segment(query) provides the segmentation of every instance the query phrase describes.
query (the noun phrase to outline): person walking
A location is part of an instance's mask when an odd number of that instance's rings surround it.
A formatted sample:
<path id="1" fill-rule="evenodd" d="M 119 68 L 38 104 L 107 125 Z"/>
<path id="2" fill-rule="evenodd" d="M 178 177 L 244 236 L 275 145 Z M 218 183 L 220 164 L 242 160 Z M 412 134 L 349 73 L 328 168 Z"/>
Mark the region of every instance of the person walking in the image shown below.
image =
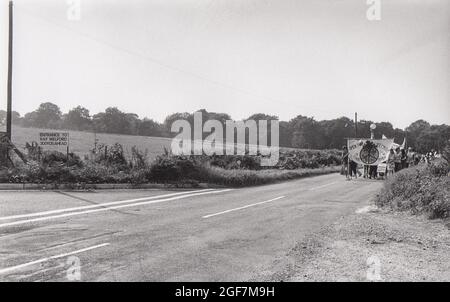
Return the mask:
<path id="1" fill-rule="evenodd" d="M 347 177 L 345 178 L 349 179 L 349 154 L 347 146 L 343 146 L 342 150 L 342 157 L 341 155 L 342 161 L 342 167 L 341 171 L 343 171 L 343 174 Z"/>
<path id="2" fill-rule="evenodd" d="M 400 147 L 397 147 L 394 156 L 394 172 L 397 172 L 401 170 L 401 160 L 402 156 L 401 154 Z"/>
<path id="3" fill-rule="evenodd" d="M 376 165 L 371 165 L 369 168 L 369 179 L 377 179 L 377 174 L 378 166 Z"/>
<path id="4" fill-rule="evenodd" d="M 404 148 L 401 148 L 401 169 L 406 169 L 408 167 L 407 164 L 407 154 Z"/>
<path id="5" fill-rule="evenodd" d="M 393 148 L 391 148 L 389 154 L 387 162 L 387 173 L 386 178 L 388 178 L 388 176 L 393 175 L 395 170 L 395 154 Z"/>
<path id="6" fill-rule="evenodd" d="M 410 167 L 414 166 L 416 161 L 415 157 L 416 155 L 412 148 L 413 147 L 409 147 L 408 149 L 407 156 L 407 167 Z"/>
<path id="7" fill-rule="evenodd" d="M 351 179 L 352 179 L 354 175 L 355 179 L 357 178 L 357 163 L 352 160 L 351 159 L 349 164 L 350 168 L 350 172 L 349 170 L 350 178 Z"/>

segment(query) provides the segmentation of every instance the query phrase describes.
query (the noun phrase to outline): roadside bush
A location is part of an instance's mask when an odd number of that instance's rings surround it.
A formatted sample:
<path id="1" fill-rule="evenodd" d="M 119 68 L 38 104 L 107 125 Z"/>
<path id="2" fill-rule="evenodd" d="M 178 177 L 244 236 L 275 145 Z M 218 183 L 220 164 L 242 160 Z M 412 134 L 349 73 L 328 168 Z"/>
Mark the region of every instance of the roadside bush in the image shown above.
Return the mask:
<path id="1" fill-rule="evenodd" d="M 131 149 L 131 158 L 130 163 L 131 167 L 139 169 L 144 169 L 148 167 L 148 150 L 143 151 L 139 150 L 135 145 Z"/>
<path id="2" fill-rule="evenodd" d="M 36 161 L 31 161 L 26 164 L 23 164 L 15 168 L 2 172 L 0 175 L 2 175 L 1 180 L 2 182 L 19 183 L 54 183 L 75 182 L 76 180 L 75 171 L 79 168 L 75 167 L 68 167 L 65 165 L 55 165 L 51 166 L 47 165 L 42 165 Z"/>
<path id="3" fill-rule="evenodd" d="M 443 155 L 444 159 L 448 162 L 450 162 L 450 138 L 447 142 L 445 147 L 443 151 Z"/>
<path id="4" fill-rule="evenodd" d="M 340 152 L 337 150 L 320 150 L 316 151 L 308 150 L 290 150 L 286 151 L 280 151 L 280 160 L 277 167 L 281 169 L 292 170 L 303 168 L 312 168 L 312 169 L 321 167 L 342 165 Z"/>
<path id="5" fill-rule="evenodd" d="M 73 153 L 66 154 L 56 151 L 44 151 L 41 156 L 41 163 L 45 166 L 55 167 L 56 166 L 63 166 L 63 165 L 71 167 L 82 167 L 83 163 L 79 156 Z"/>
<path id="6" fill-rule="evenodd" d="M 145 168 L 141 169 L 133 169 L 130 173 L 130 183 L 135 184 L 142 184 L 147 183 L 151 181 L 151 173 L 149 168 Z"/>
<path id="7" fill-rule="evenodd" d="M 199 181 L 203 181 L 220 185 L 238 187 L 260 185 L 295 179 L 311 176 L 320 175 L 337 172 L 339 169 L 336 167 L 327 167 L 319 169 L 309 169 L 287 170 L 272 169 L 256 170 L 247 170 L 243 169 L 237 170 L 227 170 L 219 167 L 215 167 L 208 164 L 202 164 L 200 167 L 200 176 Z"/>
<path id="8" fill-rule="evenodd" d="M 257 170 L 261 169 L 261 161 L 260 156 L 240 155 L 224 155 L 220 156 L 214 155 L 210 157 L 205 155 L 206 156 L 196 157 L 202 162 L 211 164 L 211 165 L 226 169 L 244 169 Z"/>
<path id="9" fill-rule="evenodd" d="M 131 149 L 131 157 L 128 161 L 124 154 L 123 148 L 119 143 L 111 146 L 101 145 L 97 146 L 83 162 L 77 155 L 70 153 L 68 157 L 64 153 L 53 151 L 42 152 L 35 146 L 29 146 L 32 154 L 39 153 L 34 160 L 29 157 L 29 164 L 18 163 L 15 168 L 0 171 L 0 182 L 29 183 L 125 183 L 138 184 L 150 182 L 172 184 L 179 186 L 198 186 L 200 181 L 222 185 L 239 186 L 258 185 L 307 176 L 335 172 L 339 170 L 335 167 L 340 161 L 339 153 L 333 150 L 321 151 L 299 150 L 285 150 L 281 152 L 279 165 L 272 167 L 261 167 L 261 155 L 239 155 L 209 156 L 205 155 L 195 156 L 174 156 L 167 151 L 149 165 L 147 158 L 147 151 L 143 152 L 135 147 Z M 436 166 L 436 171 L 440 170 Z"/>
<path id="10" fill-rule="evenodd" d="M 107 182 L 112 179 L 113 174 L 117 173 L 116 169 L 99 164 L 92 163 L 92 164 L 87 165 L 81 169 L 76 172 L 77 181 L 84 183 L 103 183 Z"/>
<path id="11" fill-rule="evenodd" d="M 391 178 L 387 180 L 381 192 L 377 197 L 376 204 L 381 207 L 389 207 L 394 210 L 404 211 L 408 210 L 415 214 L 426 213 L 431 218 L 446 218 L 450 217 L 450 177 L 448 176 L 449 168 L 449 163 L 441 159 L 433 161 L 430 165 L 425 164 L 400 171 Z"/>
<path id="12" fill-rule="evenodd" d="M 253 170 L 247 169 L 228 169 L 212 165 L 202 157 L 186 156 L 171 156 L 165 155 L 157 158 L 150 169 L 150 180 L 157 182 L 163 182 L 188 181 L 206 182 L 221 185 L 238 187 L 245 186 L 266 184 L 286 180 L 315 175 L 337 172 L 340 169 L 336 167 L 327 167 L 320 169 L 304 169 L 292 170 L 268 169 Z"/>
<path id="13" fill-rule="evenodd" d="M 151 166 L 149 175 L 151 180 L 157 182 L 166 182 L 191 179 L 196 179 L 199 175 L 199 171 L 200 161 L 195 159 L 194 157 L 184 156 L 179 156 L 161 155 L 163 156 L 158 156 Z"/>
<path id="14" fill-rule="evenodd" d="M 48 167 L 45 169 L 41 169 L 40 180 L 40 182 L 53 183 L 71 183 L 76 182 L 76 177 L 73 173 L 74 170 L 72 168 L 64 166 L 60 166 L 56 167 Z"/>
<path id="15" fill-rule="evenodd" d="M 129 165 L 124 154 L 123 148 L 121 144 L 115 143 L 114 145 L 110 146 L 102 144 L 98 145 L 96 149 L 92 150 L 92 157 L 91 161 L 98 164 L 109 165 L 117 166 L 123 169 Z"/>
<path id="16" fill-rule="evenodd" d="M 112 166 L 107 166 L 100 164 L 90 164 L 75 172 L 76 182 L 81 183 L 127 183 L 136 184 L 147 183 L 149 180 L 149 169 L 142 169 L 120 170 L 116 167 Z"/>
<path id="17" fill-rule="evenodd" d="M 436 177 L 443 177 L 447 176 L 450 171 L 450 167 L 449 163 L 445 160 L 441 159 L 437 159 L 430 163 L 429 165 L 425 166 L 428 172 L 432 175 Z"/>

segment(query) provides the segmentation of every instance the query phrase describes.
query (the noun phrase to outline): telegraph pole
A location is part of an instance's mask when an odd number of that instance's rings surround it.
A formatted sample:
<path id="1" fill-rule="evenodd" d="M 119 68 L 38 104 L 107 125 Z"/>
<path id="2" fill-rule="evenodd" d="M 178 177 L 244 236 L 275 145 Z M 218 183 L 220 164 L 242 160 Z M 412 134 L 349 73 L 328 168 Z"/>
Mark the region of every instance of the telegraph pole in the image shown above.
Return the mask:
<path id="1" fill-rule="evenodd" d="M 8 50 L 8 58 L 7 93 L 7 121 L 6 130 L 8 139 L 11 140 L 12 134 L 12 74 L 13 52 L 13 3 L 11 0 L 9 3 L 9 27 Z"/>
<path id="2" fill-rule="evenodd" d="M 9 1 L 9 26 L 8 49 L 8 63 L 7 86 L 7 110 L 6 133 L 6 157 L 14 166 L 13 162 L 9 156 L 9 150 L 12 149 L 20 158 L 24 163 L 27 163 L 27 159 L 25 157 L 14 145 L 11 141 L 12 135 L 12 79 L 13 57 L 13 1 Z M 4 139 L 1 140 L 0 145 L 5 144 Z"/>
<path id="3" fill-rule="evenodd" d="M 355 138 L 358 138 L 358 125 L 357 112 L 355 112 Z"/>

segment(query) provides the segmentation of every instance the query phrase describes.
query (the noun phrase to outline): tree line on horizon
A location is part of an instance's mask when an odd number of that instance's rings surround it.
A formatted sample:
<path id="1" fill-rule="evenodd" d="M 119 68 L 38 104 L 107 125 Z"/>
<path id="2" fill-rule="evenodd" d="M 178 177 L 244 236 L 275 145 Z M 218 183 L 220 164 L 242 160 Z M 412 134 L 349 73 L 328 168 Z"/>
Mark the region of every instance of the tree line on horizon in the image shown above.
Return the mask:
<path id="1" fill-rule="evenodd" d="M 86 107 L 78 106 L 64 114 L 56 104 L 47 102 L 41 104 L 37 109 L 22 116 L 14 110 L 12 120 L 13 124 L 24 127 L 73 130 L 82 131 L 92 131 L 103 133 L 163 137 L 174 137 L 177 133 L 171 133 L 171 125 L 175 120 L 184 119 L 190 122 L 193 129 L 193 113 L 174 113 L 167 116 L 162 124 L 148 118 L 140 119 L 137 114 L 124 112 L 115 107 L 109 107 L 105 111 L 92 115 Z M 346 142 L 346 138 L 355 137 L 355 121 L 347 117 L 340 117 L 335 119 L 318 121 L 311 117 L 299 115 L 289 121 L 279 121 L 279 138 L 281 147 L 285 147 L 309 149 L 340 149 Z M 414 122 L 404 129 L 394 128 L 390 122 L 376 122 L 365 120 L 358 121 L 358 138 L 370 138 L 370 127 L 372 123 L 376 124 L 375 137 L 380 139 L 383 135 L 389 138 L 394 138 L 397 143 L 401 144 L 406 136 L 408 146 L 412 147 L 419 152 L 424 153 L 433 149 L 442 150 L 449 144 L 450 136 L 450 126 L 445 124 L 439 125 L 433 125 L 421 119 Z M 231 116 L 225 113 L 219 113 L 211 112 L 201 109 L 203 123 L 209 119 L 219 120 L 224 126 L 226 120 L 231 120 Z M 256 113 L 244 120 L 278 120 L 278 116 Z M 0 124 L 5 122 L 6 117 L 5 110 L 0 110 Z"/>

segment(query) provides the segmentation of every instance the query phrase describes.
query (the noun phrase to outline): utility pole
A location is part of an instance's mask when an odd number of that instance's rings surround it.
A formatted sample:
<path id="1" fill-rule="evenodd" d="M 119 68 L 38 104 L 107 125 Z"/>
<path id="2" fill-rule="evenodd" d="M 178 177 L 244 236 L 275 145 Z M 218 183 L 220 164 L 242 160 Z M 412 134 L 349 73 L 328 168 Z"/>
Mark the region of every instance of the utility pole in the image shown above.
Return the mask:
<path id="1" fill-rule="evenodd" d="M 5 157 L 4 159 L 0 159 L 0 161 L 5 161 L 0 163 L 0 165 L 5 164 L 9 159 L 11 165 L 15 165 L 9 156 L 9 151 L 12 149 L 20 158 L 25 164 L 27 161 L 23 154 L 17 149 L 11 141 L 12 133 L 12 84 L 13 42 L 13 1 L 9 1 L 9 26 L 8 49 L 8 63 L 7 86 L 7 109 L 6 132 L 6 141 L 4 135 L 1 139 L 0 144 L 0 148 L 6 148 L 3 153 Z"/>
<path id="2" fill-rule="evenodd" d="M 355 112 L 355 138 L 358 138 L 358 125 L 357 112 Z"/>
<path id="3" fill-rule="evenodd" d="M 12 134 L 12 74 L 13 52 L 13 3 L 11 0 L 9 3 L 9 28 L 8 51 L 8 62 L 7 95 L 7 121 L 6 130 L 8 139 L 11 140 Z"/>

